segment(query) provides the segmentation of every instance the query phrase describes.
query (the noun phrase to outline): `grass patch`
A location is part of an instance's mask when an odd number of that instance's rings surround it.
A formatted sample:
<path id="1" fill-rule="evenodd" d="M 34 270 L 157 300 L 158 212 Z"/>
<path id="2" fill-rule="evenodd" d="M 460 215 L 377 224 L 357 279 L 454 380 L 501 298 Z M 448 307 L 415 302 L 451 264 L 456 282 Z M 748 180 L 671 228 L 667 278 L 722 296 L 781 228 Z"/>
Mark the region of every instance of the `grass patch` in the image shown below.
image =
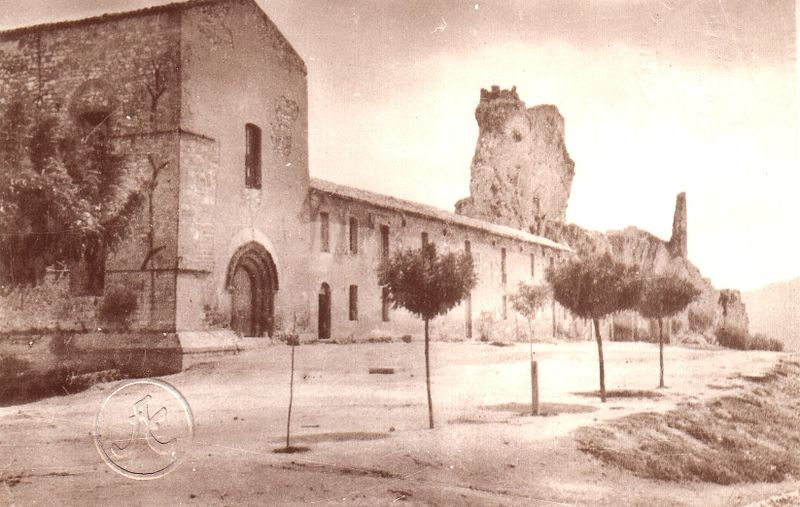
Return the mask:
<path id="1" fill-rule="evenodd" d="M 605 392 L 608 399 L 620 398 L 625 399 L 625 398 L 632 399 L 653 399 L 662 397 L 663 395 L 655 391 L 641 390 L 609 390 Z M 590 391 L 588 392 L 577 392 L 572 394 L 574 394 L 585 397 L 600 398 L 600 391 Z"/>
<path id="2" fill-rule="evenodd" d="M 680 482 L 700 481 L 725 485 L 752 482 L 780 482 L 787 478 L 800 476 L 800 426 L 796 423 L 800 418 L 800 364 L 783 361 L 768 375 L 744 394 L 733 396 L 725 396 L 702 403 L 687 404 L 664 413 L 646 413 L 630 415 L 601 426 L 581 428 L 575 433 L 579 448 L 604 462 L 616 465 L 644 478 Z"/>

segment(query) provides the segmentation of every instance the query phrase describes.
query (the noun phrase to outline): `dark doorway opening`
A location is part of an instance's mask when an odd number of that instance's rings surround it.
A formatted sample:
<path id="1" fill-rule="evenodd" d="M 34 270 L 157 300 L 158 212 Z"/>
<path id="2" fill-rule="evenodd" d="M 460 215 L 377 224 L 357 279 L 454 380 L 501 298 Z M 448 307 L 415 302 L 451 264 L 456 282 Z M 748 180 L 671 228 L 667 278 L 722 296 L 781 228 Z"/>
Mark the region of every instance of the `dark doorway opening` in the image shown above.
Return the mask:
<path id="1" fill-rule="evenodd" d="M 238 249 L 231 260 L 228 272 L 226 286 L 231 295 L 231 327 L 238 335 L 253 337 L 272 336 L 274 328 L 274 296 L 278 288 L 277 272 L 272 258 L 268 251 L 260 244 L 252 242 Z"/>
<path id="2" fill-rule="evenodd" d="M 319 339 L 330 339 L 331 335 L 331 291 L 330 287 L 327 283 L 323 283 L 320 288 L 318 299 L 318 335 Z"/>

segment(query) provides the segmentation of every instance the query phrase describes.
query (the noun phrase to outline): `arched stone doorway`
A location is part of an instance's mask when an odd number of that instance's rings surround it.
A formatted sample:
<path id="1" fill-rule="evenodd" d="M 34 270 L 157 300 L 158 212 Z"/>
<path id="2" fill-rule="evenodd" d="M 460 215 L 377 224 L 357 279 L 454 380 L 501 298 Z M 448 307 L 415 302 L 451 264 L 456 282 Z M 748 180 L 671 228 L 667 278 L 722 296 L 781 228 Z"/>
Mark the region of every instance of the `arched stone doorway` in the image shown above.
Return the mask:
<path id="1" fill-rule="evenodd" d="M 272 336 L 274 325 L 274 295 L 278 288 L 278 282 L 277 271 L 271 255 L 260 243 L 250 242 L 237 250 L 231 259 L 226 279 L 226 288 L 231 294 L 231 327 L 239 336 Z"/>
<path id="2" fill-rule="evenodd" d="M 330 339 L 331 333 L 331 291 L 330 287 L 327 283 L 323 283 L 320 288 L 318 299 L 318 335 L 319 339 Z"/>

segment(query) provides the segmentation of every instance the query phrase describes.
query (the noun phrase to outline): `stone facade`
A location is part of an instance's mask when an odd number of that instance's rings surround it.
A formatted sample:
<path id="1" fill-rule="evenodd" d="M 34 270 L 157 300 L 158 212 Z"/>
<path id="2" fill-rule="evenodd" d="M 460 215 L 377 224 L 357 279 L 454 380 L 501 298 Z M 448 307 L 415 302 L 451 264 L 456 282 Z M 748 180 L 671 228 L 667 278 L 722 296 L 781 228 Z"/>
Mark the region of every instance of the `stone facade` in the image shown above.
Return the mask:
<path id="1" fill-rule="evenodd" d="M 133 289 L 138 293 L 138 311 L 132 316 L 131 327 L 156 331 L 173 331 L 175 300 L 174 284 L 177 249 L 177 179 L 180 100 L 179 48 L 181 33 L 181 16 L 178 10 L 167 8 L 137 14 L 19 29 L 0 34 L 0 113 L 13 102 L 21 103 L 30 118 L 55 118 L 60 129 L 66 130 L 79 122 L 83 114 L 101 113 L 108 116 L 105 124 L 126 162 L 129 188 L 142 186 L 152 175 L 147 155 L 168 164 L 153 192 L 152 238 L 162 248 L 144 271 L 139 268 L 147 253 L 145 239 L 150 232 L 150 209 L 141 209 L 127 241 L 109 256 L 106 265 L 106 293 L 118 288 Z M 0 302 L 0 312 L 9 312 L 0 317 L 3 331 L 37 328 L 91 329 L 105 326 L 96 315 L 104 297 L 72 294 L 67 300 L 79 311 L 66 317 L 49 304 L 51 294 L 65 291 L 64 273 L 54 273 L 45 282 L 46 287 L 20 288 Z M 21 301 L 15 314 L 9 311 L 15 298 Z M 158 96 L 151 95 L 150 90 L 157 90 Z"/>
<path id="2" fill-rule="evenodd" d="M 444 249 L 462 250 L 468 240 L 481 279 L 470 300 L 434 323 L 434 336 L 445 340 L 498 334 L 499 338 L 528 327 L 512 313 L 508 299 L 519 281 L 542 281 L 546 267 L 571 253 L 567 247 L 524 230 L 506 227 L 310 178 L 308 164 L 308 107 L 305 63 L 253 0 L 192 0 L 182 3 L 82 20 L 0 32 L 0 115 L 12 101 L 22 101 L 30 118 L 53 117 L 65 128 L 87 114 L 103 114 L 118 151 L 125 156 L 127 187 L 145 189 L 146 203 L 139 211 L 127 239 L 106 259 L 104 293 L 88 297 L 70 292 L 68 269 L 52 269 L 41 286 L 16 289 L 0 299 L 0 332 L 8 334 L 53 330 L 84 332 L 109 330 L 99 311 L 112 292 L 133 292 L 138 304 L 124 331 L 152 335 L 237 334 L 263 336 L 291 332 L 316 340 L 324 326 L 324 339 L 359 339 L 422 333 L 422 323 L 403 311 L 386 309 L 375 272 L 384 250 L 419 246 L 423 232 Z M 539 123 L 563 125 L 557 112 L 543 109 L 528 116 L 537 132 Z M 565 204 L 542 193 L 543 206 L 562 216 Z M 322 247 L 321 217 L 327 217 L 327 248 Z M 352 224 L 357 222 L 358 238 L 350 239 Z"/>

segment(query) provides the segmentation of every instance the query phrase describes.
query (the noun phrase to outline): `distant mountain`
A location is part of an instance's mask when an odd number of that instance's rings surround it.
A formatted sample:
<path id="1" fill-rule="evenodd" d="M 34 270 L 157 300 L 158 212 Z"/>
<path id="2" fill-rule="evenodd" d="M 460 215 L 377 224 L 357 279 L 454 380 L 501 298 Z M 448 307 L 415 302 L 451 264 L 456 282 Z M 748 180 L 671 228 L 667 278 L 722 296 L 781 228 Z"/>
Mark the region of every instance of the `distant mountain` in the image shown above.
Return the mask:
<path id="1" fill-rule="evenodd" d="M 742 293 L 749 318 L 751 333 L 763 333 L 768 336 L 783 340 L 786 350 L 800 351 L 800 277 L 792 280 L 774 283 L 758 290 Z"/>

